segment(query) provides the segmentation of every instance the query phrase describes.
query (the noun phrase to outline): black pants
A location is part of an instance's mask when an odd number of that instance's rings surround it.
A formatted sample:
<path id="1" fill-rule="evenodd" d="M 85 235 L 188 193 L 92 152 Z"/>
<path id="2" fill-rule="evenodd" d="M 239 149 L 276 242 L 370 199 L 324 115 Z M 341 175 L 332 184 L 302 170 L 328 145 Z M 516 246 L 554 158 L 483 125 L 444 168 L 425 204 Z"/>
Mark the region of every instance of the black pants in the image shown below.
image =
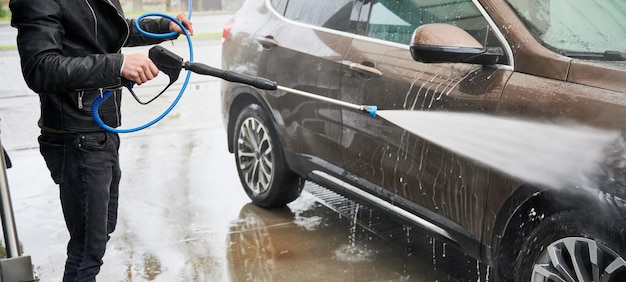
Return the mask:
<path id="1" fill-rule="evenodd" d="M 67 134 L 55 134 L 44 132 L 39 136 L 40 151 L 44 158 L 55 183 L 59 184 L 61 205 L 70 237 L 67 247 L 67 257 L 63 281 L 94 281 L 102 265 L 108 239 L 115 228 L 117 217 L 119 180 L 121 176 L 118 151 L 119 147 L 119 137 L 116 133 L 106 132 Z"/>

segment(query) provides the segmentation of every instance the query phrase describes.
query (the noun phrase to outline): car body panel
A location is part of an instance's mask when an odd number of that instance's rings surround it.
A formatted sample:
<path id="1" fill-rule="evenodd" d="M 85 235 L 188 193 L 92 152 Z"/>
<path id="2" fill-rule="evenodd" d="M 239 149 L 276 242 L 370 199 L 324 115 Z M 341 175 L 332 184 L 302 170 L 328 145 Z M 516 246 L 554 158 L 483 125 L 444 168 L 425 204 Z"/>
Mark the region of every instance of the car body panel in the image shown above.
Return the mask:
<path id="1" fill-rule="evenodd" d="M 381 118 L 374 119 L 353 110 L 342 108 L 344 124 L 342 143 L 344 150 L 344 159 L 352 161 L 345 163 L 345 169 L 393 192 L 396 196 L 441 214 L 467 229 L 476 238 L 480 238 L 483 226 L 482 221 L 487 193 L 489 170 L 475 162 L 449 152 Z M 452 111 L 467 111 L 481 113 L 494 113 L 510 70 L 464 64 L 423 64 L 413 61 L 406 49 L 355 38 L 346 60 L 353 62 L 377 62 L 376 67 L 382 72 L 382 76 L 369 78 L 346 71 L 342 81 L 342 100 L 358 104 L 377 105 L 380 110 Z M 479 92 L 473 85 L 483 85 Z"/>
<path id="2" fill-rule="evenodd" d="M 505 1 L 499 0 L 478 0 L 485 8 L 488 13 L 504 36 L 511 47 L 515 62 L 514 67 L 516 72 L 533 74 L 540 77 L 549 78 L 557 80 L 566 80 L 569 66 L 571 59 L 553 52 L 540 44 L 524 26 L 522 22 L 511 8 Z"/>
<path id="3" fill-rule="evenodd" d="M 255 39 L 254 35 L 259 27 L 269 20 L 272 14 L 265 6 L 264 1 L 245 1 L 234 17 L 238 20 L 232 24 L 228 39 L 229 43 L 239 47 L 236 49 L 224 48 L 222 51 L 222 67 L 227 70 L 238 72 L 253 76 L 257 74 L 259 57 L 257 54 L 262 47 Z M 233 84 L 222 80 L 221 95 L 221 109 L 223 122 L 227 129 L 229 124 L 235 122 L 230 120 L 230 114 L 233 101 L 239 95 L 227 95 L 231 93 L 253 93 L 250 86 L 239 84 Z M 232 153 L 232 143 L 229 139 L 228 146 Z"/>
<path id="4" fill-rule="evenodd" d="M 567 81 L 579 84 L 591 86 L 603 89 L 611 90 L 619 92 L 623 92 L 626 87 L 626 78 L 623 70 L 626 68 L 626 62 L 595 62 L 576 59 L 571 61 Z"/>
<path id="5" fill-rule="evenodd" d="M 506 2 L 495 0 L 479 0 L 499 27 L 512 48 L 515 60 L 515 72 L 508 80 L 497 111 L 498 115 L 536 121 L 558 123 L 574 123 L 606 129 L 621 131 L 623 136 L 626 125 L 624 120 L 626 101 L 622 99 L 626 90 L 626 71 L 623 62 L 604 63 L 576 60 L 553 52 L 536 40 Z M 512 196 L 524 184 L 518 181 L 511 180 L 492 172 L 490 194 L 485 215 L 486 220 L 483 241 L 485 246 L 503 231 L 493 230 L 498 217 L 510 218 L 516 210 L 507 208 L 507 204 L 519 205 L 520 203 L 508 203 L 502 200 Z M 539 188 L 529 188 L 529 192 L 524 194 L 528 197 L 532 197 Z M 622 64 L 621 68 L 606 68 L 614 64 Z"/>
<path id="6" fill-rule="evenodd" d="M 300 90 L 339 100 L 341 63 L 350 45 L 350 39 L 335 33 L 312 29 L 308 26 L 292 22 L 281 16 L 274 14 L 273 18 L 256 33 L 257 40 L 272 39 L 275 44 L 265 44 L 260 54 L 263 67 L 256 75 L 276 81 L 278 85 Z M 268 103 L 280 111 L 274 115 L 279 116 L 284 120 L 284 127 L 279 128 L 284 136 L 285 145 L 293 153 L 304 155 L 316 155 L 333 164 L 339 166 L 343 165 L 339 145 L 342 120 L 339 106 L 315 99 L 287 93 L 279 90 L 267 93 Z M 292 40 L 293 34 L 298 34 L 307 40 Z M 280 105 L 293 105 L 293 107 L 285 107 Z"/>
<path id="7" fill-rule="evenodd" d="M 437 213 L 441 217 L 446 218 L 468 231 L 465 235 L 480 241 L 483 230 L 484 209 L 489 191 L 489 168 L 445 150 L 384 119 L 375 119 L 353 110 L 342 108 L 344 124 L 342 143 L 344 150 L 345 168 L 353 174 L 361 177 L 354 182 L 365 180 L 391 192 L 393 202 L 412 203 L 404 207 L 427 218 L 435 215 L 421 213 L 415 205 Z M 362 36 L 355 36 L 347 56 L 342 79 L 342 100 L 352 103 L 378 106 L 379 110 L 458 111 L 491 114 L 495 113 L 505 84 L 512 71 L 506 67 L 486 67 L 468 64 L 427 64 L 415 62 L 404 44 L 395 44 Z M 365 75 L 350 69 L 349 65 L 354 63 L 371 66 L 379 70 L 382 76 Z M 435 5 L 431 4 L 428 9 L 436 9 Z"/>

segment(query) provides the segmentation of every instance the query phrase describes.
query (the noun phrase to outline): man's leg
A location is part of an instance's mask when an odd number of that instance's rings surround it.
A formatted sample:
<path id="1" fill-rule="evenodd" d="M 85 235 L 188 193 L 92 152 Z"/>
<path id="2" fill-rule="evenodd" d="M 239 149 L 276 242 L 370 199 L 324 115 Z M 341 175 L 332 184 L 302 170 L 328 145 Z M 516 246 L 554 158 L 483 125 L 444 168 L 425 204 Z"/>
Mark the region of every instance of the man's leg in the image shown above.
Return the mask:
<path id="1" fill-rule="evenodd" d="M 119 139 L 117 134 L 107 132 L 81 134 L 76 148 L 80 155 L 81 161 L 81 176 L 85 193 L 86 212 L 85 214 L 84 251 L 77 277 L 78 281 L 95 281 L 95 276 L 99 273 L 110 232 L 110 228 L 115 226 L 117 211 L 117 198 L 120 173 L 118 158 Z"/>
<path id="2" fill-rule="evenodd" d="M 112 180 L 109 192 L 108 215 L 107 228 L 108 234 L 113 233 L 116 227 L 118 207 L 119 187 L 121 176 L 121 171 L 119 161 L 119 154 L 118 156 L 120 142 L 118 134 L 112 133 L 108 133 L 110 138 L 115 146 L 115 151 L 116 155 L 114 164 L 112 164 Z"/>
<path id="3" fill-rule="evenodd" d="M 118 158 L 119 137 L 115 134 L 106 132 L 80 134 L 65 138 L 63 165 L 64 169 L 60 180 L 60 196 L 67 227 L 70 234 L 70 240 L 67 247 L 67 257 L 64 281 L 95 281 L 95 277 L 100 270 L 109 235 L 116 223 L 118 185 L 120 176 Z"/>

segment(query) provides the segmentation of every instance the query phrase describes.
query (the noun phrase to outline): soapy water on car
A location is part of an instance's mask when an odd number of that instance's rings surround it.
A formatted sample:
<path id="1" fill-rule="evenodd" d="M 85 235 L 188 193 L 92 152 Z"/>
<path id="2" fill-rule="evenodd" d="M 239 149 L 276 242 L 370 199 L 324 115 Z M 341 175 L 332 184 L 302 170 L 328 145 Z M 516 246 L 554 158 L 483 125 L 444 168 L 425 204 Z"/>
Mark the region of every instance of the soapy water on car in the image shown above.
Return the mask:
<path id="1" fill-rule="evenodd" d="M 555 188 L 593 185 L 592 176 L 596 174 L 607 157 L 607 150 L 619 143 L 624 144 L 619 132 L 604 130 L 573 124 L 554 124 L 491 116 L 484 114 L 429 111 L 381 110 L 376 115 L 422 138 L 453 152 L 526 182 Z"/>

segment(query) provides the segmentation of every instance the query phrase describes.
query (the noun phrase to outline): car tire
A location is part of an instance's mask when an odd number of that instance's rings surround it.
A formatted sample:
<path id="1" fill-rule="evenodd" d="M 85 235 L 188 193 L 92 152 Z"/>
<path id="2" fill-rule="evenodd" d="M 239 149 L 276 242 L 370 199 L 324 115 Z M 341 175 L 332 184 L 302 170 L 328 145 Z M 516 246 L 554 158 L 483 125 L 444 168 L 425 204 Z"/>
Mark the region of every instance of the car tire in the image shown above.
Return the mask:
<path id="1" fill-rule="evenodd" d="M 258 104 L 251 104 L 240 112 L 235 125 L 234 132 L 233 145 L 238 174 L 245 191 L 254 204 L 267 208 L 282 207 L 296 199 L 301 193 L 304 183 L 302 178 L 289 169 L 277 134 L 266 112 Z"/>
<path id="2" fill-rule="evenodd" d="M 587 212 L 577 212 L 569 211 L 553 215 L 545 219 L 532 231 L 523 244 L 515 266 L 515 281 L 626 281 L 626 231 L 623 219 L 619 219 L 591 214 Z"/>

